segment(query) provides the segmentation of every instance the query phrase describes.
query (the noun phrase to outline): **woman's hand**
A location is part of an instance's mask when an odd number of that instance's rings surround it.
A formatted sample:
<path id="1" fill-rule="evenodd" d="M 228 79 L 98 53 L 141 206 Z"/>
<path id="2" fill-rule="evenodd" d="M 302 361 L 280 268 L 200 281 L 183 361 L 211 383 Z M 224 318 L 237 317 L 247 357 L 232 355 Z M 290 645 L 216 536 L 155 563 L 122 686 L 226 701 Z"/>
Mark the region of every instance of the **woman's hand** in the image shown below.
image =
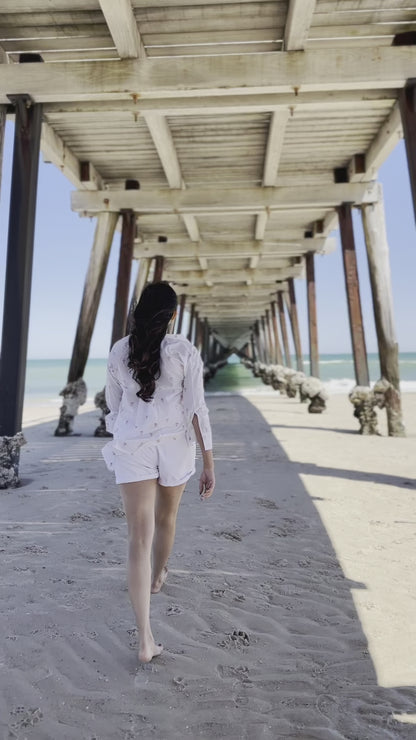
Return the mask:
<path id="1" fill-rule="evenodd" d="M 215 487 L 215 479 L 214 468 L 210 466 L 204 466 L 204 467 L 199 480 L 199 490 L 201 501 L 211 497 Z"/>

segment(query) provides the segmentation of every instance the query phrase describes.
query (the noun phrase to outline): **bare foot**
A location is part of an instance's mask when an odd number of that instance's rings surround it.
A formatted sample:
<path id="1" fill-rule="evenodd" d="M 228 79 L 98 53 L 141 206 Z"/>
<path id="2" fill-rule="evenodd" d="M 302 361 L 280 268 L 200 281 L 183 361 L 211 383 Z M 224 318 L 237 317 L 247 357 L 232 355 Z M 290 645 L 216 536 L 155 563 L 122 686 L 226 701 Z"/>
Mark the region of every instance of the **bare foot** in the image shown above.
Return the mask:
<path id="1" fill-rule="evenodd" d="M 155 657 L 161 654 L 163 650 L 163 646 L 152 641 L 152 642 L 146 644 L 140 647 L 138 655 L 140 663 L 148 663 Z"/>
<path id="2" fill-rule="evenodd" d="M 158 593 L 161 589 L 167 578 L 168 573 L 168 569 L 165 565 L 164 567 L 161 574 L 158 579 L 157 579 L 152 583 L 151 588 L 151 593 L 154 594 Z"/>

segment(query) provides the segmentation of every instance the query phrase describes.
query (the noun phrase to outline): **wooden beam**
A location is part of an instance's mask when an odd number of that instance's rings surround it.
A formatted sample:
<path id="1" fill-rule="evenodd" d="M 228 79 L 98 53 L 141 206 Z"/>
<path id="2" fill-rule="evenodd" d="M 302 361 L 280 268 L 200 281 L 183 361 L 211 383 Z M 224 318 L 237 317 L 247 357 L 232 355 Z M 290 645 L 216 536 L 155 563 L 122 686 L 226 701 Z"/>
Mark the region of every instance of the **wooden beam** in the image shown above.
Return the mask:
<path id="1" fill-rule="evenodd" d="M 377 134 L 366 153 L 365 158 L 366 179 L 375 179 L 377 175 L 377 171 L 393 150 L 403 136 L 403 128 L 400 113 L 400 108 L 397 102 L 393 107 L 391 112 L 386 120 L 379 130 Z"/>
<path id="2" fill-rule="evenodd" d="M 122 190 L 89 192 L 74 191 L 71 195 L 71 205 L 73 210 L 84 215 L 88 215 L 107 210 L 119 211 L 125 208 L 131 209 L 142 214 L 190 214 L 195 215 L 204 214 L 211 215 L 234 212 L 253 214 L 275 210 L 315 208 L 333 208 L 343 202 L 368 203 L 376 201 L 375 186 L 371 183 L 346 183 L 334 184 L 330 183 L 322 186 L 259 188 L 195 188 L 191 190 L 169 190 L 163 189 L 126 191 Z"/>
<path id="3" fill-rule="evenodd" d="M 339 207 L 338 211 L 343 257 L 345 279 L 350 327 L 356 382 L 358 386 L 369 386 L 369 374 L 360 295 L 352 216 L 351 204 L 346 203 Z"/>
<path id="4" fill-rule="evenodd" d="M 186 294 L 182 294 L 180 300 L 180 302 L 178 310 L 178 318 L 176 330 L 176 333 L 180 334 L 182 329 L 183 320 L 186 302 Z"/>
<path id="5" fill-rule="evenodd" d="M 164 257 L 160 255 L 159 255 L 154 258 L 154 268 L 153 283 L 156 283 L 162 281 L 163 277 L 164 269 Z"/>
<path id="6" fill-rule="evenodd" d="M 85 175 L 86 167 L 82 167 L 79 160 L 70 148 L 66 145 L 62 139 L 46 121 L 43 121 L 42 126 L 41 145 L 41 149 L 43 156 L 45 162 L 50 162 L 57 166 L 73 185 L 82 190 L 102 190 L 103 186 L 103 180 L 91 162 L 83 164 L 88 164 L 88 176 Z"/>
<path id="7" fill-rule="evenodd" d="M 310 251 L 315 251 L 322 253 L 336 249 L 336 238 L 321 238 L 321 237 L 281 241 L 280 240 L 259 242 L 254 240 L 250 241 L 200 241 L 196 243 L 185 242 L 183 238 L 178 241 L 174 236 L 168 238 L 168 243 L 162 245 L 157 239 L 146 238 L 136 243 L 134 254 L 135 258 L 148 257 L 153 257 L 162 252 L 167 259 L 176 258 L 195 258 L 199 260 L 224 257 L 231 259 L 262 257 L 266 256 L 279 258 L 295 257 Z"/>
<path id="8" fill-rule="evenodd" d="M 0 103 L 8 103 L 7 93 L 30 93 L 36 102 L 47 102 L 124 99 L 130 96 L 163 95 L 175 93 L 177 98 L 217 95 L 227 90 L 227 95 L 241 95 L 245 98 L 261 93 L 294 93 L 294 102 L 297 92 L 334 92 L 376 88 L 399 88 L 413 75 L 416 63 L 416 46 L 393 47 L 380 46 L 368 48 L 361 47 L 358 55 L 355 50 L 340 48 L 293 52 L 198 57 L 190 62 L 188 58 L 150 59 L 125 59 L 121 61 L 58 63 L 50 65 L 36 63 L 0 65 Z"/>
<path id="9" fill-rule="evenodd" d="M 283 357 L 280 342 L 277 323 L 276 308 L 276 301 L 271 301 L 271 311 L 272 325 L 274 337 L 275 349 L 275 360 L 278 365 L 283 365 Z"/>
<path id="10" fill-rule="evenodd" d="M 140 36 L 130 0 L 103 0 L 99 0 L 101 9 L 118 53 L 121 59 L 136 58 L 144 59 L 146 55 L 143 43 Z"/>
<path id="11" fill-rule="evenodd" d="M 279 164 L 282 152 L 287 121 L 289 117 L 289 109 L 272 112 L 271 118 L 263 171 L 263 186 L 275 186 Z"/>
<path id="12" fill-rule="evenodd" d="M 310 112 L 318 111 L 328 107 L 329 113 L 343 110 L 350 112 L 352 106 L 357 110 L 384 110 L 388 104 L 393 105 L 397 98 L 397 90 L 393 88 L 381 88 L 373 89 L 369 88 L 357 90 L 335 90 L 327 91 L 317 90 L 306 92 L 298 89 L 283 93 L 253 93 L 249 95 L 235 94 L 204 96 L 190 94 L 186 97 L 164 96 L 162 92 L 159 96 L 146 98 L 132 95 L 128 98 L 118 96 L 114 99 L 108 97 L 102 100 L 90 99 L 74 102 L 70 100 L 44 103 L 45 115 L 61 115 L 66 117 L 74 115 L 78 118 L 91 113 L 130 113 L 134 116 L 153 112 L 168 116 L 207 116 L 238 113 L 265 113 L 285 108 Z"/>
<path id="13" fill-rule="evenodd" d="M 316 5 L 316 0 L 289 0 L 289 4 L 287 17 L 284 36 L 284 49 L 287 51 L 300 50 L 304 49 L 308 35 Z"/>

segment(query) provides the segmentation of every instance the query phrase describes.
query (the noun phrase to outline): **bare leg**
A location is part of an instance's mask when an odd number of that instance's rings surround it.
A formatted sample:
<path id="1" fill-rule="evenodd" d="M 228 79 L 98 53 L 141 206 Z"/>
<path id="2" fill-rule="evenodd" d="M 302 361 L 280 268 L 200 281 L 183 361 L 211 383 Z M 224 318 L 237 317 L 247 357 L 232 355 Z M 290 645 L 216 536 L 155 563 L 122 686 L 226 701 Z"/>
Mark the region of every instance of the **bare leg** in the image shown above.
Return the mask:
<path id="1" fill-rule="evenodd" d="M 185 488 L 185 484 L 173 487 L 162 486 L 159 484 L 157 488 L 155 515 L 155 533 L 153 543 L 153 571 L 151 591 L 155 593 L 159 592 L 167 576 L 167 562 L 172 549 L 175 536 L 176 526 L 176 520 L 179 506 L 182 495 Z"/>
<path id="2" fill-rule="evenodd" d="M 150 616 L 151 552 L 154 529 L 154 516 L 156 492 L 156 480 L 147 480 L 133 483 L 121 484 L 120 488 L 127 520 L 128 532 L 128 586 L 130 599 L 135 613 L 139 636 L 139 660 L 143 662 L 149 662 L 152 658 L 161 653 L 163 648 L 155 643 L 150 625 Z"/>

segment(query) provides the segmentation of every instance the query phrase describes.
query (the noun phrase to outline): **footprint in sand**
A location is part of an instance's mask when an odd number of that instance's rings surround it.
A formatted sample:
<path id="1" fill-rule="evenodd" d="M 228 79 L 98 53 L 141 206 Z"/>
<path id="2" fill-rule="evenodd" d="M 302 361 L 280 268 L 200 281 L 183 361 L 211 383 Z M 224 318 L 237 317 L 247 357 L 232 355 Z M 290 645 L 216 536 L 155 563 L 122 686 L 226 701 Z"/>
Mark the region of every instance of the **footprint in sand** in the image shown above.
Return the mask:
<path id="1" fill-rule="evenodd" d="M 217 599 L 221 598 L 225 596 L 225 589 L 214 589 L 210 592 L 212 598 Z"/>
<path id="2" fill-rule="evenodd" d="M 111 516 L 118 518 L 125 518 L 125 514 L 124 510 L 118 507 L 113 509 L 110 511 Z"/>
<path id="3" fill-rule="evenodd" d="M 241 630 L 234 630 L 232 633 L 228 634 L 226 638 L 218 645 L 229 649 L 234 648 L 240 649 L 246 647 L 250 645 L 250 640 L 249 636 L 245 631 Z"/>
<path id="4" fill-rule="evenodd" d="M 181 614 L 183 611 L 183 610 L 180 606 L 176 605 L 171 605 L 167 608 L 166 613 L 168 616 Z"/>
<path id="5" fill-rule="evenodd" d="M 240 665 L 241 666 L 218 665 L 217 670 L 219 674 L 222 678 L 232 678 L 237 679 L 246 685 L 253 684 L 249 676 L 249 670 L 248 666 Z"/>
<path id="6" fill-rule="evenodd" d="M 82 521 L 92 521 L 92 516 L 88 515 L 89 514 L 84 514 L 80 512 L 75 512 L 77 513 L 72 514 L 70 518 L 71 522 Z"/>
<path id="7" fill-rule="evenodd" d="M 222 537 L 229 540 L 234 541 L 240 541 L 242 540 L 242 536 L 239 530 L 237 529 L 233 529 L 235 530 L 224 530 L 217 532 L 214 533 L 214 536 L 218 537 Z"/>
<path id="8" fill-rule="evenodd" d="M 19 730 L 22 728 L 32 727 L 40 721 L 44 717 L 40 708 L 29 708 L 27 709 L 23 706 L 19 706 L 10 712 L 10 715 L 13 719 L 12 723 L 9 725 L 9 729 L 13 731 Z"/>
<path id="9" fill-rule="evenodd" d="M 260 498 L 256 498 L 255 500 L 258 505 L 268 509 L 272 509 L 276 510 L 279 508 L 275 503 L 274 501 L 268 499 Z"/>

